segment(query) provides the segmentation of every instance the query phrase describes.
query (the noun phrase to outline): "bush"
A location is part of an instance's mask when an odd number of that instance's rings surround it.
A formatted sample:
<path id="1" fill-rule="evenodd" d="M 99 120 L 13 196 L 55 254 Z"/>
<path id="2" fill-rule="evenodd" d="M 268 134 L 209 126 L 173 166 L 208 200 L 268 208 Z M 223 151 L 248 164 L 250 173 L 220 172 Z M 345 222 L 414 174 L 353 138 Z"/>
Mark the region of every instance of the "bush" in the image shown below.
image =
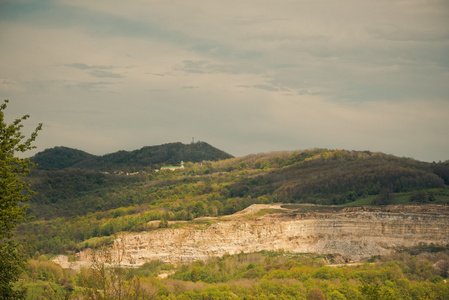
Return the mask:
<path id="1" fill-rule="evenodd" d="M 394 196 L 390 189 L 388 188 L 382 188 L 382 189 L 378 195 L 373 199 L 372 204 L 375 205 L 386 205 L 391 204 L 394 198 Z"/>
<path id="2" fill-rule="evenodd" d="M 415 191 L 411 194 L 410 199 L 411 202 L 426 203 L 433 201 L 435 201 L 435 199 L 434 195 L 429 193 L 425 190 L 419 190 Z"/>

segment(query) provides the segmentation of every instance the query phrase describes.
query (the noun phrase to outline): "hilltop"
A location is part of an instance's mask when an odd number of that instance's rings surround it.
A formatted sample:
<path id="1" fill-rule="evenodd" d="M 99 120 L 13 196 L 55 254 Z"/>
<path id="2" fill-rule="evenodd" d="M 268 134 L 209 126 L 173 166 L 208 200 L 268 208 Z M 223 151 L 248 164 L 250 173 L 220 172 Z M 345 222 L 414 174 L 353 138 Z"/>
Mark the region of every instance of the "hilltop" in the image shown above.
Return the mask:
<path id="1" fill-rule="evenodd" d="M 178 164 L 182 161 L 195 162 L 200 162 L 204 160 L 213 161 L 232 158 L 233 156 L 212 146 L 205 142 L 199 142 L 188 144 L 183 144 L 178 142 L 154 146 L 147 146 L 137 150 L 131 151 L 120 151 L 100 156 L 93 155 L 80 150 L 64 147 L 56 147 L 42 151 L 33 156 L 30 160 L 38 165 L 37 169 L 46 170 L 59 170 L 69 168 L 74 168 L 88 170 L 104 171 L 131 170 L 135 171 L 140 170 L 156 168 L 161 165 L 172 164 Z"/>
<path id="2" fill-rule="evenodd" d="M 403 158 L 381 153 L 375 153 L 368 151 L 355 151 L 316 149 L 310 150 L 254 155 L 238 159 L 238 166 L 265 170 L 267 171 L 255 173 L 240 179 L 228 188 L 232 197 L 245 197 L 249 196 L 253 198 L 268 194 L 278 201 L 286 202 L 326 204 L 344 204 L 369 195 L 377 195 L 383 190 L 387 190 L 393 193 L 410 192 L 414 190 L 419 190 L 435 188 L 446 188 L 449 184 L 449 163 L 427 163 L 408 158 Z"/>

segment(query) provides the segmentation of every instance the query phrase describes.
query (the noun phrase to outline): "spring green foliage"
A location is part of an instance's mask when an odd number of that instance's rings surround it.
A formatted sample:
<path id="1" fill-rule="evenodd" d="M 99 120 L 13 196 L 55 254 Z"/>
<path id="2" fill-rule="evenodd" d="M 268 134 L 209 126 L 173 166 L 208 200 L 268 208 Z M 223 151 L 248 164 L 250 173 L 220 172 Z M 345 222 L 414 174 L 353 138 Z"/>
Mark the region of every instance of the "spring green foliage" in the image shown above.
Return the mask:
<path id="1" fill-rule="evenodd" d="M 29 200 L 31 191 L 29 184 L 26 179 L 32 165 L 29 159 L 21 159 L 16 156 L 17 152 L 25 152 L 33 148 L 32 144 L 37 136 L 37 132 L 41 129 L 42 125 L 41 123 L 30 136 L 27 140 L 22 133 L 23 124 L 21 123 L 30 117 L 27 115 L 15 120 L 10 124 L 6 124 L 4 112 L 7 106 L 8 99 L 0 107 L 0 294 L 3 299 L 19 299 L 23 297 L 23 290 L 13 288 L 12 284 L 17 280 L 19 275 L 24 268 L 25 262 L 21 246 L 9 239 L 13 236 L 13 230 L 16 226 L 24 221 L 27 207 L 24 203 Z"/>
<path id="2" fill-rule="evenodd" d="M 237 212 L 252 204 L 277 202 L 292 203 L 310 202 L 315 204 L 358 205 L 376 204 L 382 190 L 388 191 L 390 204 L 410 203 L 415 191 L 425 191 L 429 202 L 442 203 L 449 202 L 446 174 L 449 170 L 449 165 L 444 163 L 428 163 L 376 153 L 348 151 L 331 151 L 323 149 L 314 149 L 300 152 L 280 152 L 198 163 L 186 162 L 184 169 L 173 171 L 140 171 L 131 175 L 115 172 L 108 173 L 84 169 L 38 170 L 29 175 L 33 180 L 32 188 L 39 193 L 30 200 L 30 214 L 36 216 L 36 220 L 21 225 L 18 229 L 18 239 L 28 246 L 30 255 L 36 251 L 54 254 L 80 250 L 90 246 L 92 241 L 108 241 L 100 238 L 107 237 L 122 231 L 140 231 L 157 229 L 163 219 L 167 221 L 190 220 L 199 217 L 215 217 Z M 95 242 L 97 246 L 103 244 Z"/>
<path id="3" fill-rule="evenodd" d="M 225 203 L 227 199 L 263 198 L 269 201 L 294 203 L 339 204 L 351 203 L 360 199 L 378 195 L 385 191 L 390 191 L 390 197 L 399 193 L 407 193 L 417 190 L 446 189 L 449 183 L 449 165 L 444 163 L 428 163 L 376 153 L 348 151 L 330 151 L 323 149 L 316 149 L 299 152 L 287 152 L 264 154 L 199 164 L 187 163 L 185 169 L 172 172 L 141 171 L 137 173 L 130 171 L 135 176 L 128 176 L 112 172 L 108 174 L 85 169 L 39 170 L 30 175 L 34 180 L 33 188 L 40 193 L 31 200 L 31 213 L 36 216 L 45 218 L 81 215 L 123 207 L 149 204 L 158 206 L 175 213 L 180 200 L 191 202 L 217 200 L 225 210 L 218 213 L 230 214 L 242 208 L 241 200 Z M 195 212 L 197 216 L 204 216 L 209 214 L 200 209 Z M 438 197 L 421 198 L 421 200 L 436 201 Z M 378 197 L 373 204 L 385 197 Z M 390 198 L 385 201 L 395 203 Z"/>
<path id="4" fill-rule="evenodd" d="M 111 164 L 104 159 L 93 163 L 90 169 L 82 165 L 92 157 L 83 153 L 61 149 L 64 159 L 47 164 L 48 170 L 41 169 L 29 175 L 34 181 L 32 188 L 40 192 L 30 200 L 30 211 L 38 218 L 20 225 L 17 229 L 17 238 L 34 258 L 30 263 L 36 268 L 25 279 L 30 291 L 35 291 L 29 298 L 37 300 L 40 295 L 49 298 L 81 297 L 85 299 L 133 299 L 324 299 L 439 299 L 448 294 L 448 286 L 444 281 L 447 277 L 449 263 L 446 248 L 438 249 L 425 256 L 416 248 L 413 253 L 402 252 L 393 257 L 374 260 L 373 264 L 332 268 L 325 265 L 332 257 L 265 252 L 252 254 L 229 255 L 206 262 L 196 262 L 190 265 L 172 266 L 153 261 L 136 269 L 108 269 L 107 265 L 98 264 L 91 269 L 84 269 L 77 275 L 61 269 L 43 258 L 40 254 L 73 254 L 85 248 L 93 248 L 99 251 L 113 241 L 115 234 L 126 231 L 145 231 L 174 226 L 195 226 L 198 230 L 211 224 L 194 218 L 209 216 L 215 217 L 234 213 L 256 203 L 270 203 L 275 202 L 324 204 L 301 209 L 327 209 L 329 204 L 339 205 L 331 209 L 338 209 L 347 205 L 375 205 L 383 190 L 388 192 L 387 203 L 432 202 L 449 203 L 449 165 L 445 163 L 425 163 L 378 153 L 317 149 L 295 152 L 282 152 L 252 155 L 216 161 L 185 160 L 185 169 L 155 172 L 153 168 L 166 164 L 179 164 L 180 158 L 175 150 L 186 149 L 176 144 L 172 151 L 158 152 L 159 157 L 166 158 L 173 154 L 177 161 L 141 164 L 146 158 L 147 151 L 120 152 L 109 157 Z M 99 172 L 101 163 L 108 165 L 108 172 Z M 161 273 L 167 274 L 169 279 L 161 279 L 156 276 Z M 191 221 L 173 225 L 176 220 Z M 47 163 L 52 155 L 46 155 Z"/>
<path id="5" fill-rule="evenodd" d="M 0 295 L 1 295 L 0 299 L 23 299 L 25 292 L 24 287 L 14 288 L 13 285 L 18 280 L 21 273 L 25 270 L 26 262 L 26 257 L 23 250 L 21 245 L 16 243 L 12 241 L 5 241 L 0 243 Z"/>
<path id="6" fill-rule="evenodd" d="M 414 255 L 403 252 L 375 258 L 374 262 L 350 265 L 328 266 L 330 262 L 341 258 L 330 255 L 321 256 L 308 254 L 296 254 L 284 252 L 264 252 L 223 256 L 206 262 L 202 261 L 176 266 L 155 261 L 144 264 L 138 268 L 117 270 L 114 266 L 99 263 L 90 268 L 84 268 L 78 274 L 65 270 L 41 256 L 31 260 L 24 280 L 34 294 L 29 293 L 29 299 L 38 299 L 39 293 L 53 298 L 57 296 L 80 297 L 84 299 L 125 299 L 338 299 L 446 299 L 449 294 L 449 286 L 446 282 L 449 268 L 449 249 L 445 247 L 436 252 L 418 252 Z M 165 280 L 157 276 L 165 273 Z M 117 283 L 121 283 L 121 289 L 117 288 Z"/>
<path id="7" fill-rule="evenodd" d="M 284 159 L 278 158 L 272 161 L 277 163 L 272 165 L 280 167 L 272 168 L 270 172 L 262 172 L 253 176 L 248 176 L 239 180 L 230 187 L 230 195 L 234 197 L 243 197 L 247 196 L 256 197 L 267 194 L 275 196 L 277 201 L 284 202 L 330 204 L 343 204 L 368 195 L 378 195 L 383 189 L 387 189 L 394 193 L 406 192 L 418 189 L 441 188 L 446 187 L 449 183 L 447 176 L 449 172 L 448 165 L 442 163 L 436 164 L 425 163 L 405 158 L 400 158 L 379 153 L 349 151 L 317 149 L 294 154 Z"/>
<path id="8" fill-rule="evenodd" d="M 34 148 L 32 145 L 37 136 L 37 132 L 43 127 L 41 123 L 27 140 L 21 131 L 23 126 L 22 122 L 30 117 L 27 115 L 15 120 L 10 124 L 6 124 L 4 112 L 7 106 L 8 100 L 6 100 L 0 107 L 0 170 L 1 174 L 0 181 L 0 240 L 6 237 L 11 237 L 14 228 L 23 221 L 28 206 L 20 205 L 29 200 L 30 195 L 23 194 L 23 191 L 30 192 L 29 184 L 25 179 L 29 172 L 32 165 L 29 159 L 23 159 L 16 156 L 17 152 L 25 152 Z"/>
<path id="9" fill-rule="evenodd" d="M 103 211 L 133 204 L 133 198 L 125 196 L 126 191 L 134 188 L 134 184 L 138 183 L 140 178 L 136 176 L 120 176 L 87 170 L 75 169 L 68 169 L 66 170 L 52 170 L 48 171 L 38 170 L 34 170 L 31 176 L 33 179 L 33 189 L 39 192 L 31 199 L 29 213 L 36 217 L 46 218 L 79 215 L 84 215 L 98 211 Z"/>

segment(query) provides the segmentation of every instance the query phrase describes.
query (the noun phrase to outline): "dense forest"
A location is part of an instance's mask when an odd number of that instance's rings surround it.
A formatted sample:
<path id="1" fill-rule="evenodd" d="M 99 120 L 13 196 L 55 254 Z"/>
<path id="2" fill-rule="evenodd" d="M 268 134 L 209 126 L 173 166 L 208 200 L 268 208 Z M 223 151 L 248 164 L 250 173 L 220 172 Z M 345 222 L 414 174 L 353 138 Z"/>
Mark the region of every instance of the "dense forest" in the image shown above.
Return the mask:
<path id="1" fill-rule="evenodd" d="M 48 295 L 62 298 L 64 294 L 92 299 L 103 299 L 94 295 L 102 288 L 90 284 L 92 276 L 99 276 L 98 270 L 92 269 L 76 274 L 63 269 L 48 260 L 56 254 L 73 254 L 88 247 L 102 251 L 102 247 L 111 243 L 116 233 L 158 230 L 148 223 L 157 220 L 162 227 L 171 226 L 167 221 L 182 220 L 188 221 L 200 217 L 232 214 L 256 203 L 307 203 L 337 206 L 383 205 L 409 203 L 449 203 L 449 162 L 427 163 L 380 153 L 321 149 L 256 154 L 235 158 L 203 142 L 187 145 L 177 143 L 150 147 L 128 152 L 123 151 L 99 157 L 77 150 L 61 147 L 45 150 L 31 159 L 40 166 L 29 175 L 33 189 L 38 193 L 32 196 L 28 215 L 32 218 L 17 228 L 16 238 L 25 248 L 31 258 L 28 273 L 24 279 L 30 287 L 29 299 L 41 299 Z M 145 299 L 149 295 L 156 299 L 423 299 L 447 299 L 432 296 L 449 294 L 447 285 L 444 281 L 447 277 L 448 253 L 444 247 L 436 252 L 430 256 L 403 253 L 397 257 L 379 258 L 373 263 L 350 267 L 331 268 L 324 265 L 334 258 L 282 253 L 245 254 L 182 266 L 174 266 L 151 262 L 138 269 L 108 272 L 110 277 L 101 279 L 104 284 L 103 294 L 116 293 L 113 272 L 119 272 L 123 285 L 123 299 Z M 185 168 L 172 171 L 159 170 L 162 166 L 179 164 L 183 159 Z M 156 276 L 161 272 L 167 272 L 169 278 L 162 280 Z M 140 298 L 137 292 L 147 296 Z"/>
<path id="2" fill-rule="evenodd" d="M 28 288 L 28 299 L 196 299 L 200 300 L 207 299 L 292 299 L 317 300 L 328 299 L 332 300 L 359 299 L 387 300 L 406 299 L 448 299 L 449 289 L 447 282 L 449 266 L 449 248 L 430 246 L 411 249 L 382 257 L 373 257 L 365 263 L 355 264 L 334 264 L 340 258 L 335 255 L 325 255 L 299 254 L 284 252 L 262 252 L 246 254 L 229 255 L 204 261 L 198 261 L 191 264 L 174 265 L 151 261 L 136 269 L 126 269 L 97 262 L 90 268 L 84 268 L 77 273 L 69 269 L 63 269 L 43 255 L 35 255 L 30 261 L 26 272 L 23 276 L 25 286 Z M 101 255 L 108 255 L 100 249 Z"/>
<path id="3" fill-rule="evenodd" d="M 79 250 L 93 238 L 96 242 L 109 239 L 116 232 L 151 230 L 146 223 L 156 220 L 191 220 L 198 217 L 227 215 L 234 213 L 256 203 L 306 203 L 349 206 L 398 204 L 411 202 L 420 203 L 449 203 L 449 163 L 426 163 L 379 153 L 318 149 L 311 150 L 248 155 L 244 157 L 213 161 L 185 162 L 185 168 L 172 171 L 140 171 L 132 173 L 118 172 L 104 172 L 80 168 L 69 168 L 48 170 L 38 169 L 31 173 L 32 189 L 38 193 L 31 198 L 29 213 L 34 219 L 18 227 L 19 238 L 28 245 L 31 253 L 37 251 L 48 254 Z"/>
<path id="4" fill-rule="evenodd" d="M 172 143 L 155 146 L 149 146 L 133 151 L 120 151 L 113 153 L 100 156 L 89 154 L 83 151 L 64 147 L 55 147 L 38 153 L 30 159 L 37 164 L 37 169 L 52 170 L 71 168 L 102 171 L 128 171 L 151 170 L 157 168 L 161 165 L 174 164 L 178 164 L 182 161 L 195 162 L 200 162 L 204 160 L 211 161 L 232 158 L 231 155 L 212 146 L 205 142 L 197 142 L 192 144 Z"/>

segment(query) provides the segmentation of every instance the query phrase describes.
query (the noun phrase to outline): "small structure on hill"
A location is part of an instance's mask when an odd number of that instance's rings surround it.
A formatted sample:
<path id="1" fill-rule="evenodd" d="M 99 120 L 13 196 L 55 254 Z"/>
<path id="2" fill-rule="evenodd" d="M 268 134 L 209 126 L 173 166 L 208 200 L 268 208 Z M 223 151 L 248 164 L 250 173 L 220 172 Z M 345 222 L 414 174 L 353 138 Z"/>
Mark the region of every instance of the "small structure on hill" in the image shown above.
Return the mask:
<path id="1" fill-rule="evenodd" d="M 184 169 L 184 163 L 182 160 L 179 166 L 165 166 L 161 167 L 161 171 L 167 170 L 171 170 L 171 171 L 180 169 Z"/>

